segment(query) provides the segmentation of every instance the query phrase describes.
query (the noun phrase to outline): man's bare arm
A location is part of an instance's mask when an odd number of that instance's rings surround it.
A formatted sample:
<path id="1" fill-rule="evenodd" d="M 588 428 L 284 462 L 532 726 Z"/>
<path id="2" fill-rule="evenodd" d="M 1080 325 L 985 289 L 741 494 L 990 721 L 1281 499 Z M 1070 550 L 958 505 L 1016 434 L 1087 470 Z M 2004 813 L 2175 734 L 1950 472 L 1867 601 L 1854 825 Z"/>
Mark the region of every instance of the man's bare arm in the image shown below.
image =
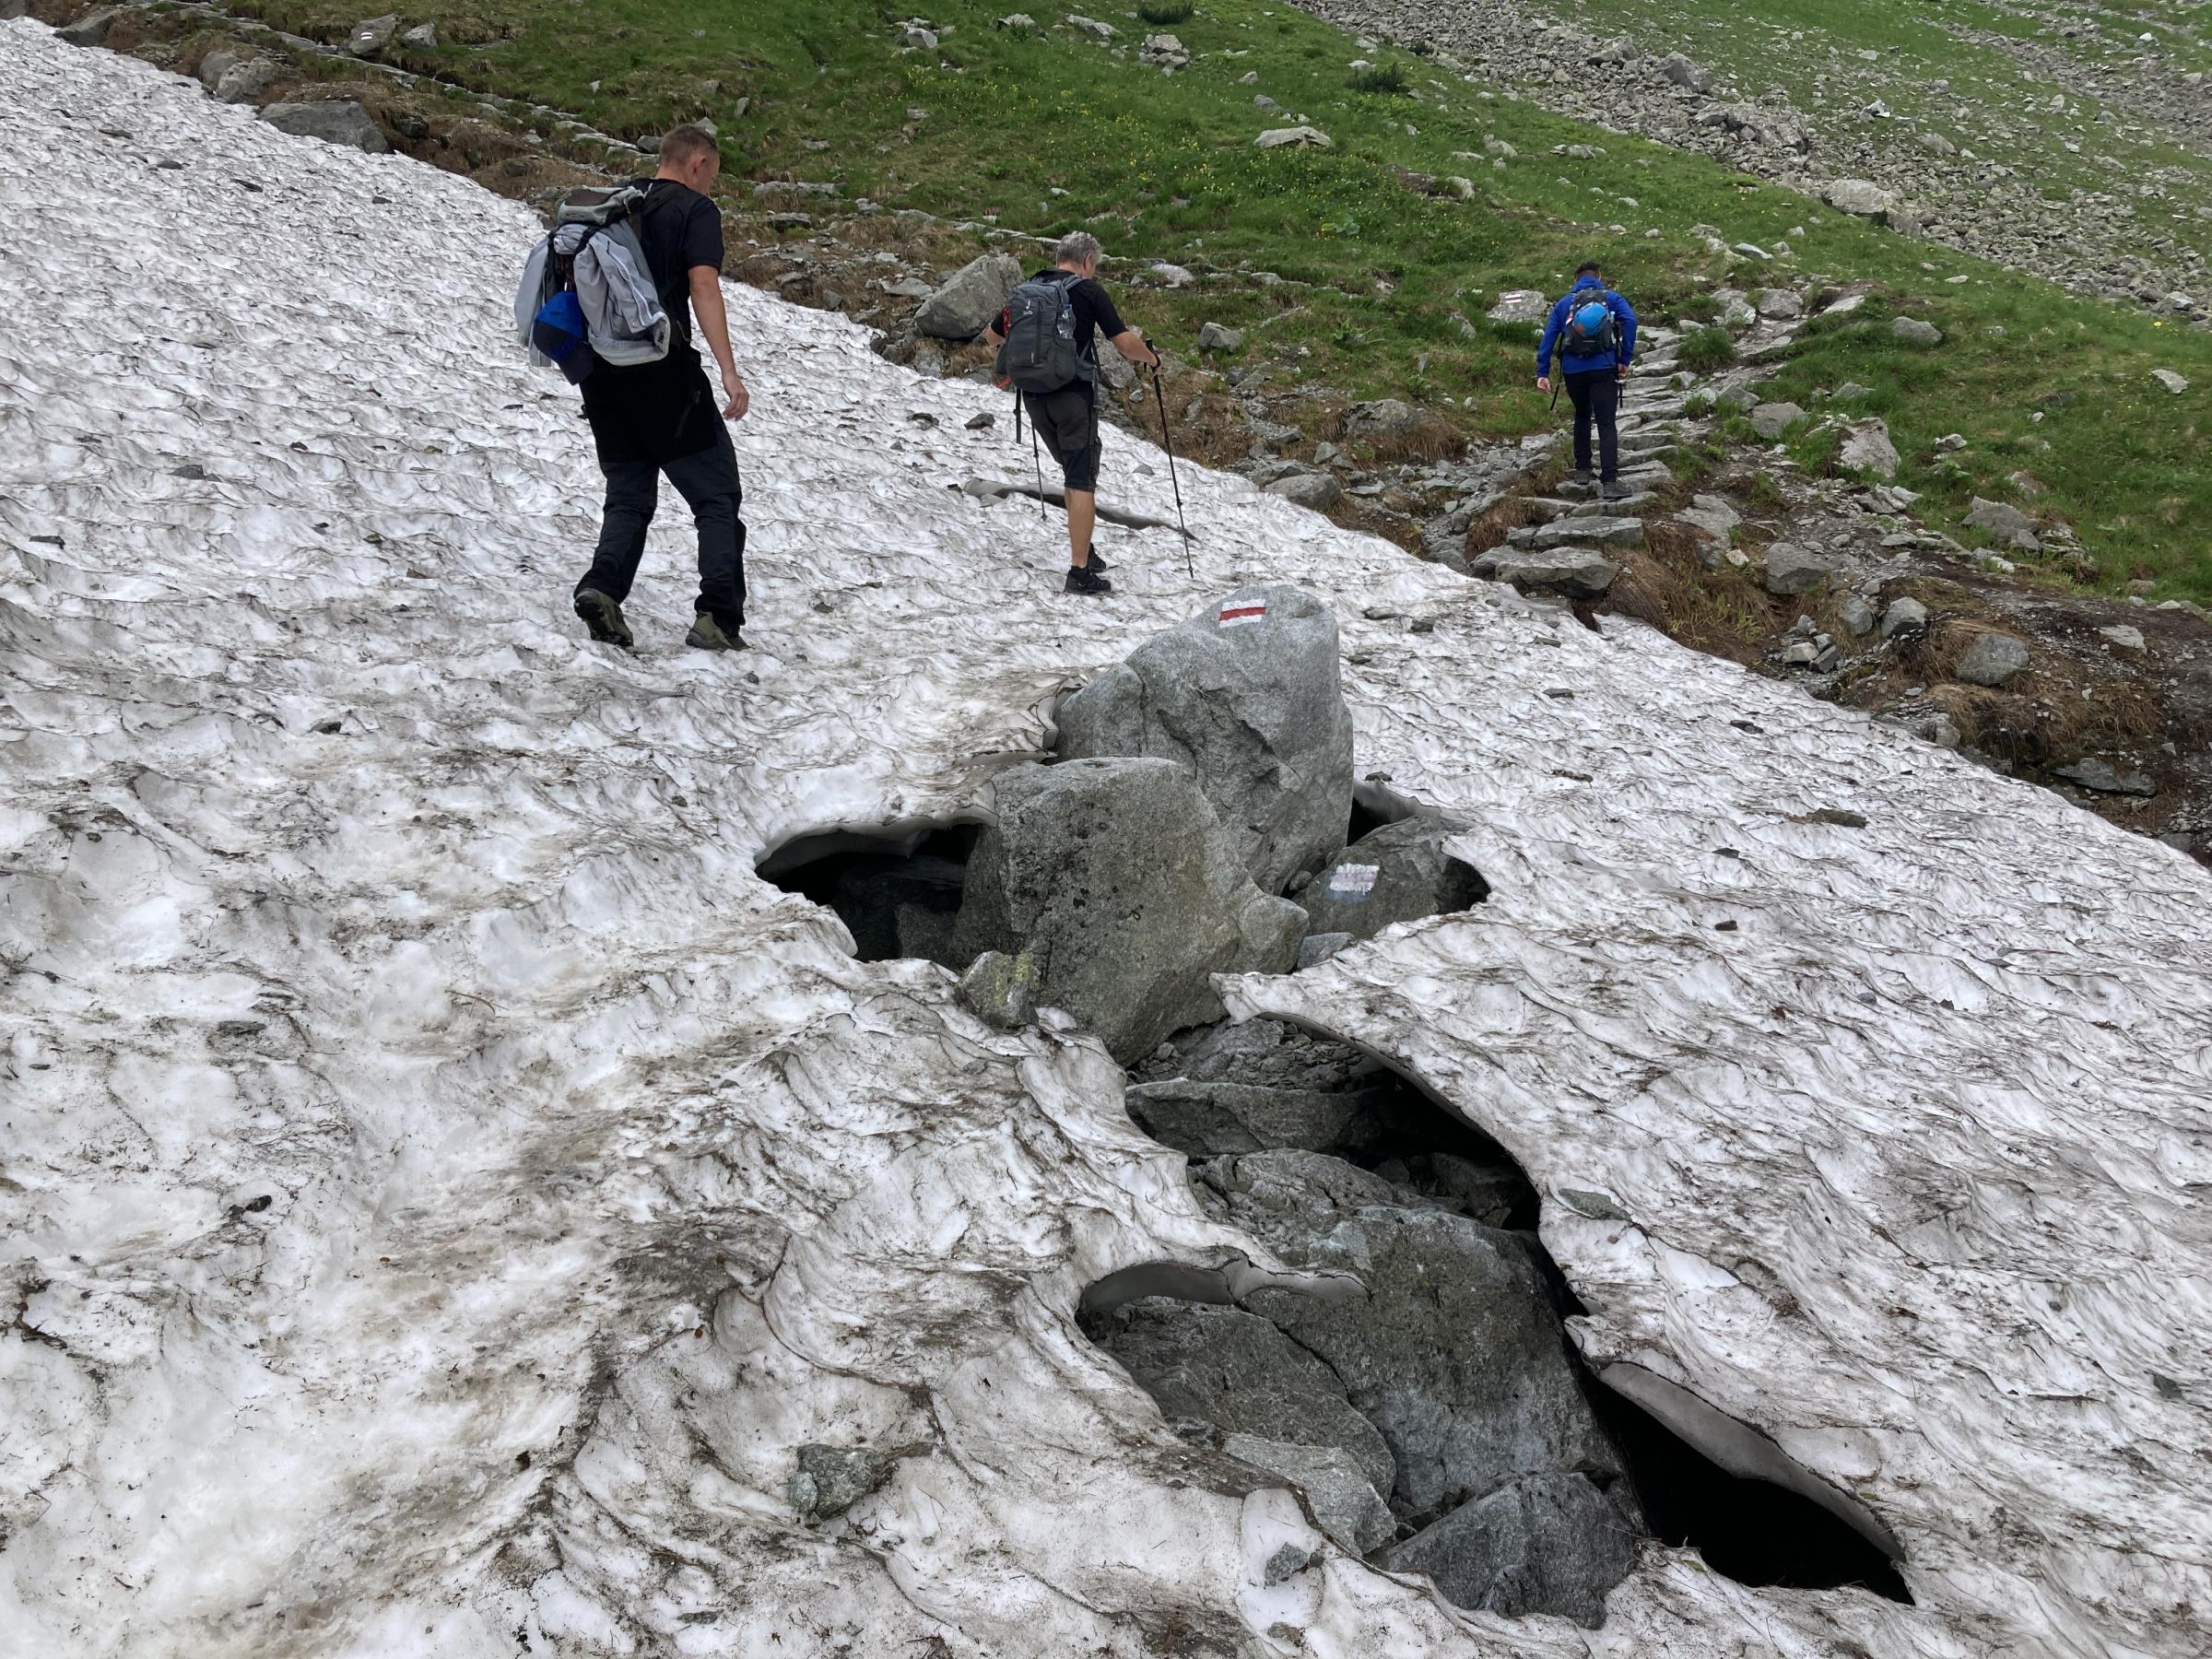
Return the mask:
<path id="1" fill-rule="evenodd" d="M 1141 364 L 1158 366 L 1160 359 L 1135 329 L 1130 328 L 1112 337 L 1111 342 L 1124 358 Z"/>
<path id="2" fill-rule="evenodd" d="M 688 281 L 693 310 L 708 347 L 718 366 L 727 401 L 722 412 L 724 418 L 734 421 L 744 417 L 749 406 L 749 393 L 736 371 L 728 335 L 727 318 L 717 270 L 705 265 L 690 268 Z"/>

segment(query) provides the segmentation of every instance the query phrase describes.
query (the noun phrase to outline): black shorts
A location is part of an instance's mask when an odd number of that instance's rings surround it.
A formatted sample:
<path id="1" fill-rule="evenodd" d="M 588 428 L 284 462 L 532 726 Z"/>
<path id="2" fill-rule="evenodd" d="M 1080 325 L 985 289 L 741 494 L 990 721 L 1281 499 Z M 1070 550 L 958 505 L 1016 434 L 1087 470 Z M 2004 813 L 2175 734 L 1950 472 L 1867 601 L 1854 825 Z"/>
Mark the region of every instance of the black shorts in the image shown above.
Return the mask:
<path id="1" fill-rule="evenodd" d="M 1040 439 L 1062 469 L 1067 489 L 1095 491 L 1102 449 L 1096 412 L 1094 388 L 1086 382 L 1044 395 L 1024 394 L 1023 405 Z"/>

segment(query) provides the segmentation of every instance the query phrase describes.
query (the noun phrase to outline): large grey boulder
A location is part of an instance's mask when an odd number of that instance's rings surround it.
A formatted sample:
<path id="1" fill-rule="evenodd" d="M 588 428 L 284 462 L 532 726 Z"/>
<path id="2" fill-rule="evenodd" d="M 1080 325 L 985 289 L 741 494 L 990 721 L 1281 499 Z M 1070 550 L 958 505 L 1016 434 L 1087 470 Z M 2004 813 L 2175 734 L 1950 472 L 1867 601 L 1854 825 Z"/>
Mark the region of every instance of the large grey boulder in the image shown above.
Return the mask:
<path id="1" fill-rule="evenodd" d="M 72 45 L 89 47 L 101 44 L 115 23 L 135 7 L 119 6 L 96 10 L 75 23 L 56 30 L 57 38 Z"/>
<path id="2" fill-rule="evenodd" d="M 1033 975 L 1035 1003 L 1062 1007 L 1085 1024 L 1124 1065 L 1147 1053 L 1172 1031 L 1219 1018 L 1224 1010 L 1209 982 L 1212 973 L 1288 971 L 1305 931 L 1303 912 L 1256 888 L 1190 770 L 1168 759 L 1084 759 L 1002 772 L 994 787 L 997 819 L 982 832 L 967 867 L 952 954 L 967 959 L 994 949 L 1022 964 L 1006 976 Z"/>
<path id="3" fill-rule="evenodd" d="M 1263 487 L 1264 492 L 1277 496 L 1314 511 L 1325 511 L 1342 498 L 1343 488 L 1338 479 L 1328 472 L 1314 470 L 1290 473 Z"/>
<path id="4" fill-rule="evenodd" d="M 1844 432 L 1839 451 L 1839 464 L 1847 470 L 1868 474 L 1885 480 L 1894 479 L 1900 460 L 1885 421 L 1879 418 L 1868 418 L 1853 424 Z"/>
<path id="5" fill-rule="evenodd" d="M 1806 418 L 1805 409 L 1792 402 L 1761 403 L 1752 409 L 1747 418 L 1754 430 L 1762 438 L 1771 441 L 1780 439 L 1793 427 L 1801 423 Z"/>
<path id="6" fill-rule="evenodd" d="M 1784 541 L 1771 544 L 1765 554 L 1764 584 L 1768 593 L 1780 596 L 1797 596 L 1818 589 L 1834 572 L 1832 561 L 1801 546 Z"/>
<path id="7" fill-rule="evenodd" d="M 2041 546 L 2032 519 L 2018 508 L 2006 503 L 1973 496 L 1965 521 L 1968 525 L 1985 530 L 2009 545 L 2030 548 Z"/>
<path id="8" fill-rule="evenodd" d="M 279 130 L 296 135 L 307 136 L 375 154 L 386 153 L 391 146 L 363 106 L 355 100 L 331 100 L 310 102 L 288 102 L 267 105 L 260 111 L 260 118 Z"/>
<path id="9" fill-rule="evenodd" d="M 1444 844 L 1466 827 L 1447 818 L 1417 817 L 1383 826 L 1354 843 L 1292 897 L 1310 917 L 1309 933 L 1347 933 L 1359 939 L 1371 938 L 1390 925 L 1425 916 L 1465 911 L 1488 899 L 1488 884 L 1474 867 L 1446 852 Z"/>
<path id="10" fill-rule="evenodd" d="M 1065 700 L 1060 707 L 1058 753 L 1066 758 L 1144 755 L 1170 759 L 1194 774 L 1261 889 L 1278 894 L 1297 872 L 1317 868 L 1343 846 L 1350 814 L 1352 781 L 1351 724 L 1341 689 L 1337 625 L 1327 605 L 1294 587 L 1270 583 L 1241 592 L 1138 647 L 1125 661 Z"/>
<path id="11" fill-rule="evenodd" d="M 1846 214 L 1884 222 L 1896 206 L 1896 198 L 1892 193 L 1869 181 L 1846 179 L 1833 182 L 1826 188 L 1825 196 L 1830 206 Z"/>
<path id="12" fill-rule="evenodd" d="M 1998 633 L 1979 634 L 1963 653 L 1953 674 L 1959 681 L 1994 688 L 2003 687 L 2029 666 L 2030 653 L 2026 643 L 2011 636 Z"/>
<path id="13" fill-rule="evenodd" d="M 1488 580 L 1510 583 L 1520 589 L 1555 593 L 1575 598 L 1595 599 L 1606 594 L 1622 567 L 1593 548 L 1559 547 L 1525 553 L 1495 550 L 1468 565 L 1471 573 Z"/>
<path id="14" fill-rule="evenodd" d="M 1606 1593 L 1625 1579 L 1632 1563 L 1634 1526 L 1609 1495 L 1582 1473 L 1563 1472 L 1520 1477 L 1460 1508 L 1385 1553 L 1382 1563 L 1394 1571 L 1428 1572 L 1444 1597 L 1459 1606 L 1512 1618 L 1548 1612 L 1592 1629 L 1604 1623 Z"/>
<path id="15" fill-rule="evenodd" d="M 1133 1120 L 1155 1139 L 1191 1157 L 1218 1157 L 1277 1148 L 1329 1150 L 1356 1137 L 1355 1124 L 1386 1096 L 1380 1088 L 1370 1093 L 1288 1088 L 1182 1077 L 1132 1085 L 1125 1091 L 1125 1105 Z"/>
<path id="16" fill-rule="evenodd" d="M 1230 1221 L 1255 1234 L 1291 1266 L 1355 1272 L 1368 1289 L 1364 1299 L 1326 1300 L 1275 1289 L 1253 1291 L 1246 1302 L 1326 1366 L 1387 1441 L 1398 1469 L 1391 1504 L 1402 1516 L 1439 1515 L 1519 1476 L 1583 1470 L 1609 1478 L 1623 1473 L 1622 1455 L 1591 1409 L 1568 1355 L 1565 1333 L 1535 1249 L 1525 1236 L 1483 1225 L 1331 1158 L 1272 1150 L 1206 1165 Z"/>
<path id="17" fill-rule="evenodd" d="M 200 65 L 199 77 L 210 95 L 218 102 L 232 104 L 251 102 L 276 80 L 279 66 L 266 56 L 241 60 L 234 52 L 220 50 L 208 53 Z"/>
<path id="18" fill-rule="evenodd" d="M 1232 1457 L 1286 1479 L 1304 1491 L 1317 1524 L 1340 1546 L 1354 1555 L 1363 1556 L 1391 1537 L 1395 1529 L 1394 1518 L 1352 1454 L 1336 1446 L 1312 1446 L 1236 1432 L 1227 1436 L 1221 1448 Z"/>
<path id="19" fill-rule="evenodd" d="M 935 338 L 958 341 L 972 339 L 994 320 L 1025 274 L 1019 262 L 1010 254 L 994 253 L 980 256 L 959 270 L 924 300 L 915 315 L 916 332 Z"/>
<path id="20" fill-rule="evenodd" d="M 1399 399 L 1383 398 L 1352 405 L 1346 415 L 1345 434 L 1347 439 L 1401 439 L 1418 430 L 1425 418 L 1419 410 Z"/>
<path id="21" fill-rule="evenodd" d="M 1343 1451 L 1371 1487 L 1386 1493 L 1396 1479 L 1392 1455 L 1382 1432 L 1347 1401 L 1345 1387 L 1325 1363 L 1298 1347 L 1267 1319 L 1238 1308 L 1147 1298 L 1128 1304 L 1092 1323 L 1088 1334 L 1154 1398 L 1170 1422 L 1181 1429 L 1195 1423 L 1270 1441 Z"/>
<path id="22" fill-rule="evenodd" d="M 1925 629 L 1930 617 L 1925 605 L 1914 598 L 1904 596 L 1892 600 L 1883 612 L 1880 623 L 1881 637 L 1887 641 L 1903 634 L 1915 633 Z"/>
<path id="23" fill-rule="evenodd" d="M 1941 344 L 1944 336 L 1940 329 L 1926 321 L 1900 315 L 1892 322 L 1891 332 L 1894 337 L 1915 345 L 1933 346 Z"/>
<path id="24" fill-rule="evenodd" d="M 354 56 L 366 58 L 374 55 L 382 50 L 398 28 L 401 20 L 396 15 L 389 14 L 358 23 L 349 35 L 346 50 Z"/>
<path id="25" fill-rule="evenodd" d="M 1327 148 L 1333 147 L 1332 140 L 1323 132 L 1310 125 L 1300 125 L 1293 127 L 1266 130 L 1254 140 L 1255 147 L 1265 148 L 1290 147 L 1297 148 L 1306 147 Z"/>

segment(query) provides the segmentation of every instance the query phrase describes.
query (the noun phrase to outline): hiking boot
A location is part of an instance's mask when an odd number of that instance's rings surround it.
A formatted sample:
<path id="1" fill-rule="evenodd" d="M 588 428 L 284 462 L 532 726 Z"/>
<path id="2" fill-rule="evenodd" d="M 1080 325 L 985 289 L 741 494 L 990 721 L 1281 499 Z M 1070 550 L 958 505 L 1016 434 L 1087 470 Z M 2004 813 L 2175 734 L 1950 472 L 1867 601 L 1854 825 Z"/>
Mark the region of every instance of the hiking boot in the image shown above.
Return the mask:
<path id="1" fill-rule="evenodd" d="M 1579 486 L 1587 486 L 1594 481 L 1594 475 L 1592 469 L 1585 467 L 1577 467 L 1571 474 L 1571 482 Z"/>
<path id="2" fill-rule="evenodd" d="M 1628 499 L 1635 493 L 1630 488 L 1617 481 L 1607 481 L 1601 486 L 1600 498 L 1605 500 L 1619 500 Z"/>
<path id="3" fill-rule="evenodd" d="M 596 590 L 583 589 L 574 594 L 573 606 L 575 614 L 584 621 L 594 641 L 613 643 L 626 650 L 634 649 L 634 638 L 624 618 L 619 605 L 608 595 Z"/>
<path id="4" fill-rule="evenodd" d="M 1087 549 L 1087 559 L 1086 568 L 1093 571 L 1102 573 L 1111 568 L 1108 564 L 1097 552 L 1094 546 Z"/>
<path id="5" fill-rule="evenodd" d="M 1100 595 L 1111 594 L 1112 587 L 1111 582 L 1097 573 L 1093 567 L 1087 565 L 1083 567 L 1069 567 L 1065 580 L 1063 593 Z"/>
<path id="6" fill-rule="evenodd" d="M 742 650 L 747 648 L 741 634 L 735 629 L 725 630 L 710 613 L 696 613 L 694 624 L 685 638 L 686 645 L 702 650 L 718 651 Z"/>

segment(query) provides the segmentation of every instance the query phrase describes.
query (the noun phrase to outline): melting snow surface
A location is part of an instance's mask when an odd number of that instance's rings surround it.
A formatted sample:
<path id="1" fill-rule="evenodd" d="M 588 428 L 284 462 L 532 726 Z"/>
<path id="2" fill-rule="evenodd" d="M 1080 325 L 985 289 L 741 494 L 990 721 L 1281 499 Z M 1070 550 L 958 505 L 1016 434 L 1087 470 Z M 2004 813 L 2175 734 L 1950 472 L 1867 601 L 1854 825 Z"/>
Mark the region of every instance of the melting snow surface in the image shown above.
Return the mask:
<path id="1" fill-rule="evenodd" d="M 2054 799 L 1616 621 L 1605 639 L 1215 475 L 1185 474 L 1202 580 L 1167 533 L 1102 534 L 1123 595 L 1087 606 L 1056 595 L 1058 522 L 947 488 L 1027 459 L 961 421 L 996 398 L 888 367 L 842 320 L 728 291 L 757 412 L 738 429 L 752 530 L 753 653 L 688 653 L 688 526 L 655 532 L 629 658 L 584 643 L 565 596 L 594 531 L 596 477 L 572 393 L 517 360 L 503 322 L 532 218 L 455 177 L 280 135 L 176 77 L 0 23 L 0 261 L 11 291 L 0 354 L 0 1201 L 10 1325 L 0 1337 L 0 1647 L 12 1654 L 2198 1654 L 2212 1598 L 2211 886 L 2204 870 Z M 1542 1234 L 1590 1311 L 1575 1333 L 1593 1360 L 1631 1359 L 1762 1430 L 1895 1530 L 1916 1609 L 1853 1592 L 1750 1591 L 1653 1547 L 1597 1632 L 1465 1613 L 1340 1555 L 1274 1588 L 1260 1569 L 1284 1541 L 1322 1544 L 1287 1492 L 1225 1490 L 1071 1323 L 1082 1286 L 1132 1263 L 1265 1255 L 1199 1214 L 1172 1156 L 1133 1129 L 1103 1053 L 1065 1027 L 999 1035 L 959 1012 L 937 967 L 852 961 L 840 922 L 753 877 L 756 856 L 795 833 L 969 809 L 996 766 L 1042 748 L 1055 694 L 1256 577 L 1300 582 L 1338 609 L 1362 773 L 1467 818 L 1493 899 L 1467 918 L 1414 924 L 1297 978 L 1236 981 L 1233 1004 L 1343 1033 L 1416 1073 L 1515 1152 L 1546 1194 Z M 886 1486 L 827 1528 L 798 1525 L 784 1489 L 805 1442 L 904 1449 Z M 1115 434 L 1107 465 L 1124 506 L 1171 510 L 1159 453 Z"/>

